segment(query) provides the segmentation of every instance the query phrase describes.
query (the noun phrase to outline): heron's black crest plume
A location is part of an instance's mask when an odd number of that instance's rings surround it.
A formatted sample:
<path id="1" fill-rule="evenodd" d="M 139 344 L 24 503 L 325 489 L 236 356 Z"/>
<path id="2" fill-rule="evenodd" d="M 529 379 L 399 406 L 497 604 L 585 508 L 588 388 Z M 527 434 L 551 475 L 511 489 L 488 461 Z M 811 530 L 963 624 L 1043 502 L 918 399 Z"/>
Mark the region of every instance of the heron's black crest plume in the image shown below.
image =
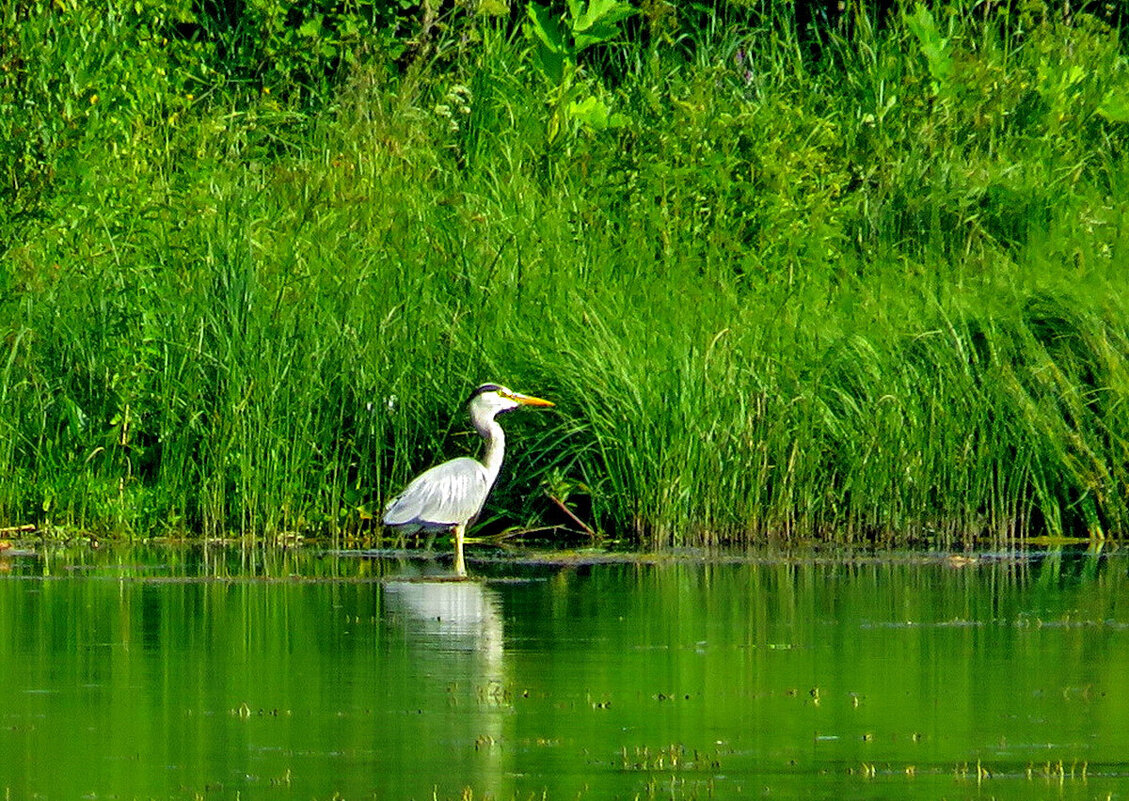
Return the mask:
<path id="1" fill-rule="evenodd" d="M 502 386 L 492 383 L 488 383 L 478 386 L 465 401 L 468 403 L 476 397 L 487 392 L 498 391 L 502 389 Z"/>

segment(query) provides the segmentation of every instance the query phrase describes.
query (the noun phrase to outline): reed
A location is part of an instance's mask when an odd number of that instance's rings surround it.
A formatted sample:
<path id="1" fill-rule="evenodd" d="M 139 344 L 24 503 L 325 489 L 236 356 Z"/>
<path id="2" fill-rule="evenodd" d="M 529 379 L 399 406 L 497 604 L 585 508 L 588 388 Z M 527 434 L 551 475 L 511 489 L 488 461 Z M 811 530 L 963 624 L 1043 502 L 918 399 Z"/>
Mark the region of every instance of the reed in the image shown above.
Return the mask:
<path id="1" fill-rule="evenodd" d="M 81 128 L 34 187 L 6 188 L 27 213 L 3 216 L 0 381 L 0 521 L 41 523 L 56 532 L 263 534 L 291 531 L 353 535 L 409 475 L 444 456 L 473 451 L 459 404 L 474 384 L 492 379 L 557 400 L 556 417 L 509 418 L 511 456 L 484 519 L 492 527 L 554 521 L 551 493 L 602 534 L 654 546 L 752 542 L 769 538 L 1010 543 L 1036 533 L 1120 538 L 1129 519 L 1129 327 L 1126 323 L 1128 69 L 1117 29 L 1090 17 L 1031 16 L 1027 28 L 959 6 L 947 17 L 912 8 L 879 21 L 858 12 L 812 41 L 784 7 L 664 38 L 655 20 L 579 65 L 577 88 L 621 116 L 607 125 L 552 110 L 553 87 L 531 64 L 526 40 L 504 22 L 470 18 L 404 73 L 377 59 L 358 64 L 321 105 L 222 94 L 178 106 L 178 116 L 134 115 L 129 146 Z"/>

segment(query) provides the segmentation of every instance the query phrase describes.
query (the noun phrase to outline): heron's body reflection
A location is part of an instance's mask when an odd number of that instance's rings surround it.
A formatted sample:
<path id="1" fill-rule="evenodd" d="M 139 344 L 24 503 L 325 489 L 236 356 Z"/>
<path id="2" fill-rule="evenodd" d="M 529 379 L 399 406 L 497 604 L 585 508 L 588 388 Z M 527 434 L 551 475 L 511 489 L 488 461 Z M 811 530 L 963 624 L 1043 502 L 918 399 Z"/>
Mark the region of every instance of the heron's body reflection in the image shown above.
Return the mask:
<path id="1" fill-rule="evenodd" d="M 404 643 L 418 665 L 417 682 L 445 685 L 447 727 L 445 736 L 456 761 L 460 754 L 474 754 L 470 772 L 478 774 L 472 784 L 478 788 L 485 786 L 490 796 L 503 797 L 509 780 L 505 764 L 510 752 L 504 745 L 503 728 L 511 710 L 504 650 L 504 630 L 500 596 L 496 591 L 478 581 L 391 581 L 383 585 L 384 616 L 391 628 L 402 633 Z"/>
<path id="2" fill-rule="evenodd" d="M 479 582 L 392 581 L 384 585 L 384 610 L 403 624 L 408 639 L 431 651 L 468 651 L 477 653 L 500 672 L 502 666 L 503 644 L 503 624 L 498 593 Z"/>

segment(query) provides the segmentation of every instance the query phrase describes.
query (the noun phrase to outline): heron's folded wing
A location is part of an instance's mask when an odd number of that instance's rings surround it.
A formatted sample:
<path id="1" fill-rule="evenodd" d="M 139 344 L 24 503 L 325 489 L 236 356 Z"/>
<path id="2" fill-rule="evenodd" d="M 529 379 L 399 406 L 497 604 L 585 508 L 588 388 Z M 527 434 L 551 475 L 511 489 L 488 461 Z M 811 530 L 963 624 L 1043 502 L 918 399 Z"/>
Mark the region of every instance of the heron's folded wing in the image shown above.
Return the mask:
<path id="1" fill-rule="evenodd" d="M 486 472 L 482 465 L 473 459 L 463 457 L 446 462 L 430 469 L 413 480 L 402 493 L 391 501 L 386 508 L 383 517 L 384 525 L 425 524 L 441 526 L 467 522 L 480 511 L 489 489 Z"/>

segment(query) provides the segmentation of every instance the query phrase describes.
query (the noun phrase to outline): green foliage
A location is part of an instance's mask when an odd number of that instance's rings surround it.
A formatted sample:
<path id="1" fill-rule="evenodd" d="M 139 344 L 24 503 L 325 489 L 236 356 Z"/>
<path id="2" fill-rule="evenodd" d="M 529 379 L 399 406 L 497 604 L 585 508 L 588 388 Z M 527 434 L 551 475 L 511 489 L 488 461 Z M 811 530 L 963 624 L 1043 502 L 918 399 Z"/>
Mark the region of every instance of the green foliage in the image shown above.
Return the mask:
<path id="1" fill-rule="evenodd" d="M 598 85 L 577 85 L 579 54 L 591 46 L 609 44 L 621 35 L 620 23 L 637 12 L 628 3 L 617 0 L 568 0 L 567 13 L 559 14 L 549 7 L 530 0 L 527 6 L 526 35 L 534 44 L 534 60 L 552 86 L 548 101 L 551 108 L 548 135 L 550 144 L 556 139 L 564 122 L 569 119 L 588 130 L 599 131 L 623 126 L 627 121 L 625 116 L 613 112 L 608 101 L 599 90 Z"/>
<path id="2" fill-rule="evenodd" d="M 544 6 L 531 0 L 527 6 L 527 30 L 537 43 L 536 53 L 539 65 L 552 82 L 560 84 L 567 80 L 570 72 L 575 71 L 579 53 L 592 46 L 608 43 L 620 35 L 619 23 L 636 13 L 629 4 L 615 0 L 568 0 L 566 14 L 560 16 L 549 6 Z"/>
<path id="3" fill-rule="evenodd" d="M 0 281 L 0 470 L 0 519 L 121 530 L 361 532 L 386 495 L 440 456 L 475 452 L 459 404 L 474 384 L 494 379 L 559 401 L 556 414 L 509 418 L 511 451 L 485 525 L 559 521 L 546 488 L 597 531 L 664 546 L 785 537 L 1014 540 L 1036 531 L 1123 538 L 1129 518 L 1129 338 L 1125 262 L 1129 258 L 1126 59 L 1117 30 L 1090 16 L 919 6 L 874 25 L 864 13 L 827 33 L 813 57 L 789 8 L 768 7 L 747 27 L 683 31 L 649 5 L 628 22 L 625 7 L 596 2 L 552 12 L 529 5 L 520 21 L 461 9 L 435 24 L 428 56 L 416 49 L 411 67 L 374 47 L 329 89 L 325 108 L 261 92 L 229 94 L 211 71 L 194 72 L 213 89 L 198 93 L 159 44 L 168 33 L 182 63 L 226 58 L 215 38 L 189 36 L 200 8 L 162 7 L 136 17 L 84 6 L 10 7 L 2 85 L 5 184 Z"/>
<path id="4" fill-rule="evenodd" d="M 107 162 L 120 170 L 122 162 L 151 159 L 204 97 L 221 106 L 243 106 L 263 100 L 269 111 L 315 101 L 325 103 L 336 80 L 362 56 L 400 57 L 410 34 L 418 28 L 418 4 L 404 0 L 393 3 L 314 0 L 296 3 L 261 0 L 193 3 L 188 0 L 138 0 L 134 2 L 91 3 L 86 0 L 0 2 L 0 202 L 0 246 L 10 246 L 27 221 L 47 214 L 54 191 L 71 180 L 86 181 L 86 164 Z"/>
<path id="5" fill-rule="evenodd" d="M 0 247 L 12 244 L 11 236 L 26 218 L 43 214 L 43 203 L 53 183 L 77 169 L 96 150 L 111 149 L 117 158 L 139 158 L 139 133 L 147 126 L 183 109 L 188 104 L 170 73 L 167 47 L 157 18 L 141 19 L 116 3 L 106 7 L 85 3 L 5 3 L 0 10 L 0 220 L 5 223 L 0 237 Z"/>
<path id="6" fill-rule="evenodd" d="M 411 0 L 384 1 L 378 0 L 302 0 L 296 3 L 278 0 L 218 1 L 186 15 L 190 34 L 214 44 L 219 61 L 210 67 L 226 74 L 229 79 L 247 80 L 285 94 L 302 93 L 323 97 L 341 70 L 354 64 L 363 54 L 375 52 L 396 58 L 405 51 L 408 39 L 419 32 L 417 18 L 422 4 Z"/>
<path id="7" fill-rule="evenodd" d="M 934 18 L 928 7 L 920 2 L 916 4 L 914 13 L 905 15 L 905 24 L 916 39 L 926 60 L 933 80 L 932 91 L 935 95 L 947 90 L 953 71 L 953 62 L 948 40 L 940 35 Z"/>

